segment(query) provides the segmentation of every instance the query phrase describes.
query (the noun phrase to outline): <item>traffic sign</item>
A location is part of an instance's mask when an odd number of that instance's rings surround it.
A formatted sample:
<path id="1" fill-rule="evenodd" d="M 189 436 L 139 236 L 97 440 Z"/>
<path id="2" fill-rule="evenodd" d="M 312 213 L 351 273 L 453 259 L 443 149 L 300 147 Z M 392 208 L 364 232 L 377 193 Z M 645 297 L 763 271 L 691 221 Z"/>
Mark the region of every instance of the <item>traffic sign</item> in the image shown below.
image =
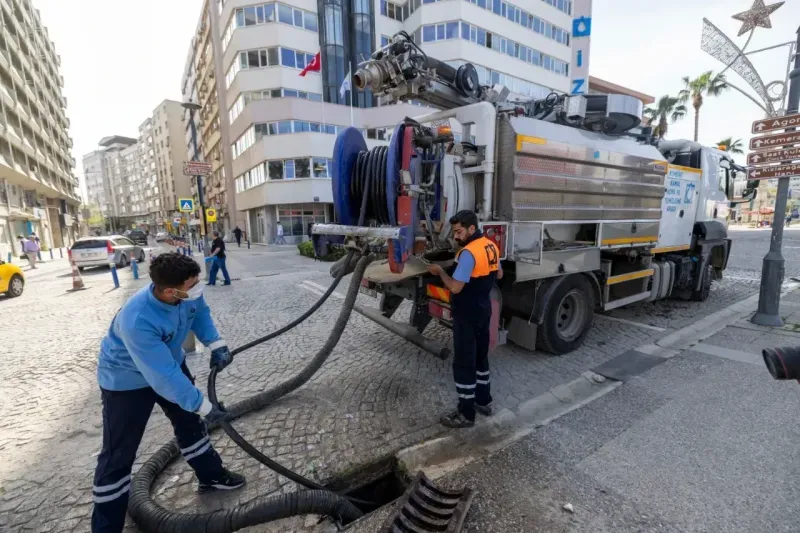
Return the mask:
<path id="1" fill-rule="evenodd" d="M 749 146 L 751 150 L 758 150 L 778 147 L 800 143 L 800 132 L 788 132 L 771 135 L 751 138 Z"/>
<path id="2" fill-rule="evenodd" d="M 212 208 L 206 208 L 206 221 L 209 222 L 217 222 L 217 214 L 216 209 Z"/>
<path id="3" fill-rule="evenodd" d="M 178 198 L 178 210 L 182 212 L 192 212 L 194 209 L 194 200 L 191 198 Z"/>
<path id="4" fill-rule="evenodd" d="M 776 165 L 752 168 L 748 168 L 748 180 L 754 180 L 771 179 L 792 177 L 796 176 L 800 176 L 800 164 L 787 164 L 785 165 Z"/>
<path id="5" fill-rule="evenodd" d="M 757 134 L 784 129 L 792 127 L 800 126 L 800 114 L 794 114 L 781 117 L 776 117 L 754 121 L 752 125 L 751 133 Z"/>
<path id="6" fill-rule="evenodd" d="M 771 163 L 786 161 L 791 161 L 796 159 L 800 159 L 800 147 L 795 147 L 793 148 L 769 150 L 749 153 L 747 157 L 747 165 L 761 165 Z"/>
<path id="7" fill-rule="evenodd" d="M 212 172 L 212 167 L 211 163 L 196 161 L 188 161 L 184 163 L 183 174 L 187 176 L 209 176 Z"/>

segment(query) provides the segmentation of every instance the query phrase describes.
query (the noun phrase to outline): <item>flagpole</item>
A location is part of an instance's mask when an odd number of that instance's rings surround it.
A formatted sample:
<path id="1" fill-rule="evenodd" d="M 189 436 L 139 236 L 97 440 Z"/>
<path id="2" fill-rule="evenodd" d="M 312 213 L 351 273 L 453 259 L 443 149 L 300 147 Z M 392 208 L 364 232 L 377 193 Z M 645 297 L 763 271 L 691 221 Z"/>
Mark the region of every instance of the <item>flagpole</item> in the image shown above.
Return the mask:
<path id="1" fill-rule="evenodd" d="M 354 126 L 353 107 L 353 99 L 354 93 L 351 87 L 350 92 L 350 126 L 352 127 Z"/>

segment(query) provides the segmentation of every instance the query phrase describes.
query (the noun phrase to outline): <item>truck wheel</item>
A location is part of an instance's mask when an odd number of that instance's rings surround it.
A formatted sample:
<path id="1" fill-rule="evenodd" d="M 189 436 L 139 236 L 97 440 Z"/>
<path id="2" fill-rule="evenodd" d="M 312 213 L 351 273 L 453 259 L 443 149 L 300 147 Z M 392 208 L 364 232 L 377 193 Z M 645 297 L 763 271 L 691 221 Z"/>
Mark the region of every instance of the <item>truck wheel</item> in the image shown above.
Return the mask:
<path id="1" fill-rule="evenodd" d="M 692 291 L 691 296 L 691 301 L 697 301 L 701 302 L 706 300 L 710 294 L 710 290 L 712 282 L 713 268 L 709 262 L 703 274 L 703 278 L 701 286 L 699 290 Z"/>
<path id="2" fill-rule="evenodd" d="M 574 274 L 565 279 L 555 290 L 545 306 L 543 322 L 540 327 L 537 337 L 537 348 L 558 355 L 570 352 L 578 348 L 582 343 L 592 323 L 595 304 L 594 290 L 588 280 L 580 274 Z"/>

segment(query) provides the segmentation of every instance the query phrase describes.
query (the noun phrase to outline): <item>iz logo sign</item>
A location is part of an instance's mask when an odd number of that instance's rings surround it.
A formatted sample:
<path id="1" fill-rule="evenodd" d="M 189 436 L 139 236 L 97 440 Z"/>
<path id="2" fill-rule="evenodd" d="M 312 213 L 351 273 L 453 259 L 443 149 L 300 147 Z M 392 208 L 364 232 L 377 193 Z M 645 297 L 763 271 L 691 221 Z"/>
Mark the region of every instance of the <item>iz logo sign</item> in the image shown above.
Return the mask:
<path id="1" fill-rule="evenodd" d="M 586 92 L 585 85 L 585 79 L 576 79 L 572 81 L 573 86 L 571 94 L 576 95 L 582 94 Z"/>

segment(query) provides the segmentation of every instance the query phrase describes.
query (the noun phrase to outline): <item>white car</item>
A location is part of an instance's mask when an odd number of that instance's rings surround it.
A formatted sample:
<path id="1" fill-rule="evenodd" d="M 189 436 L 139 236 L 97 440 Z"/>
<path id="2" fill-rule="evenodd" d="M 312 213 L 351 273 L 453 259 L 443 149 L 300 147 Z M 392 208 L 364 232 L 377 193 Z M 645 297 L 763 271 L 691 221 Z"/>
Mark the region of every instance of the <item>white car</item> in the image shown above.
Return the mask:
<path id="1" fill-rule="evenodd" d="M 158 232 L 155 237 L 156 242 L 163 242 L 169 239 L 169 234 L 165 232 Z"/>
<path id="2" fill-rule="evenodd" d="M 117 267 L 122 268 L 128 265 L 133 258 L 142 263 L 146 260 L 146 255 L 143 247 L 135 243 L 126 237 L 117 235 L 110 236 L 88 237 L 80 239 L 73 244 L 68 253 L 80 270 L 93 266 L 107 266 L 113 262 Z"/>

